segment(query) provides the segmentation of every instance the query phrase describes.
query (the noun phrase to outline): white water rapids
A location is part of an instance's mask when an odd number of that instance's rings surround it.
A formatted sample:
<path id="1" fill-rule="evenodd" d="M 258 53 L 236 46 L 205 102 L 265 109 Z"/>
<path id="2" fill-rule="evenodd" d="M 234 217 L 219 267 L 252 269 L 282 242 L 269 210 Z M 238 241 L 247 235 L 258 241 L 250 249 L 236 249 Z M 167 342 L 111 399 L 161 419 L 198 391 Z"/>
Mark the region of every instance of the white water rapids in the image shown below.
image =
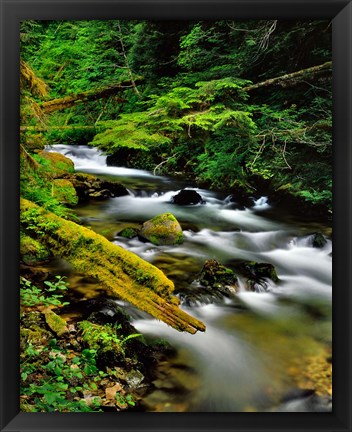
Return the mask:
<path id="1" fill-rule="evenodd" d="M 89 226 L 100 228 L 106 225 L 115 229 L 114 243 L 126 248 L 159 267 L 177 284 L 190 284 L 206 259 L 215 259 L 228 266 L 239 260 L 245 260 L 274 264 L 279 277 L 279 283 L 269 281 L 261 292 L 248 292 L 244 281 L 240 279 L 240 292 L 233 298 L 226 298 L 215 304 L 199 304 L 191 307 L 183 306 L 187 312 L 201 319 L 207 326 L 206 332 L 193 335 L 178 332 L 163 323 L 150 318 L 135 318 L 133 325 L 142 333 L 164 338 L 178 348 L 178 356 L 169 366 L 155 392 L 146 402 L 148 410 L 227 411 L 265 410 L 277 404 L 280 396 L 295 386 L 292 380 L 286 376 L 286 364 L 310 340 L 330 340 L 332 288 L 332 244 L 328 237 L 324 248 L 313 248 L 312 241 L 316 227 L 305 222 L 292 223 L 284 218 L 274 218 L 266 216 L 271 207 L 269 197 L 253 197 L 253 207 L 240 209 L 231 201 L 213 192 L 193 187 L 194 185 L 159 176 L 142 170 L 106 166 L 106 157 L 96 149 L 85 146 L 56 145 L 46 150 L 63 153 L 73 160 L 76 170 L 102 176 L 119 181 L 128 188 L 130 195 L 108 199 L 99 203 L 80 205 L 76 212 L 87 220 Z M 138 238 L 126 239 L 117 235 L 120 229 L 131 223 L 137 225 L 165 211 L 174 214 L 184 228 L 185 242 L 180 246 L 158 246 L 141 242 Z M 195 189 L 207 203 L 193 206 L 177 206 L 170 202 L 171 197 L 184 187 Z M 181 396 L 167 389 L 170 376 L 186 389 Z M 179 371 L 181 366 L 190 371 L 185 378 Z M 311 314 L 311 308 L 319 312 Z"/>

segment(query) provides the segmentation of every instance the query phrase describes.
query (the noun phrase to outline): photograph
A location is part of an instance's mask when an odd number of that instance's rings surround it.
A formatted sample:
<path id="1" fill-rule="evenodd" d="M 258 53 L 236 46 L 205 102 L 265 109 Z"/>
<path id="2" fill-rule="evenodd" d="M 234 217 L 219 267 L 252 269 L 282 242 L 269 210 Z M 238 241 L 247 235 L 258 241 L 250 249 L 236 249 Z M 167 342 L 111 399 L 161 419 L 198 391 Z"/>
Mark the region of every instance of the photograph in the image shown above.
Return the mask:
<path id="1" fill-rule="evenodd" d="M 329 412 L 333 411 L 332 370 L 332 20 L 111 20 L 23 20 L 20 24 L 20 407 L 24 412 Z"/>
<path id="2" fill-rule="evenodd" d="M 352 0 L 218 0 L 71 0 L 0 0 L 0 344 L 0 432 L 351 432 L 351 374 L 352 150 Z"/>

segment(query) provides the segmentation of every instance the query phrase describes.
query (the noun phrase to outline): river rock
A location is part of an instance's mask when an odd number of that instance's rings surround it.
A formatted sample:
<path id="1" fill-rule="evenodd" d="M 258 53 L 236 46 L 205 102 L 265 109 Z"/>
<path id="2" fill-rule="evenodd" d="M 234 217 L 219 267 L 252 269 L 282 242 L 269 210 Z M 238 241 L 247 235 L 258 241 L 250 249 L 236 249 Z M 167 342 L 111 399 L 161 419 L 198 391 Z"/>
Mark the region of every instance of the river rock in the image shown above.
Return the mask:
<path id="1" fill-rule="evenodd" d="M 247 279 L 247 284 L 248 288 L 252 291 L 260 292 L 266 290 L 267 286 L 267 278 L 275 283 L 279 281 L 279 279 L 275 268 L 272 264 L 268 263 L 259 263 L 252 261 L 242 261 L 235 265 L 236 271 Z"/>
<path id="2" fill-rule="evenodd" d="M 137 369 L 133 369 L 127 373 L 126 377 L 126 381 L 128 385 L 131 389 L 137 389 L 141 384 L 144 379 L 144 375 L 138 370 Z"/>
<path id="3" fill-rule="evenodd" d="M 94 176 L 90 174 L 82 173 L 76 173 L 74 174 L 70 174 L 65 176 L 65 178 L 70 180 L 74 187 L 78 196 L 79 201 L 85 201 L 89 199 L 101 200 L 113 197 L 117 197 L 126 195 L 130 194 L 124 186 L 117 182 L 113 182 L 105 180 L 101 180 Z"/>
<path id="4" fill-rule="evenodd" d="M 218 261 L 213 259 L 210 259 L 205 262 L 200 274 L 198 281 L 201 286 L 209 287 L 213 290 L 218 291 L 222 294 L 228 296 L 235 293 L 238 287 L 237 282 L 237 278 L 234 272 L 230 269 L 224 266 Z"/>
<path id="5" fill-rule="evenodd" d="M 175 217 L 170 213 L 165 213 L 156 216 L 153 218 L 145 222 L 139 232 L 139 236 L 143 239 L 147 240 L 151 242 L 156 245 L 172 245 L 179 244 L 183 242 L 183 232 L 181 227 L 179 223 Z"/>
<path id="6" fill-rule="evenodd" d="M 67 326 L 67 324 L 65 320 L 51 310 L 50 309 L 46 309 L 43 313 L 44 313 L 46 323 L 51 330 L 60 337 L 64 335 L 69 333 Z"/>
<path id="7" fill-rule="evenodd" d="M 175 195 L 171 198 L 171 202 L 175 204 L 182 205 L 186 205 L 205 204 L 205 200 L 203 200 L 202 196 L 197 192 L 194 190 L 184 189 L 179 192 L 179 193 Z"/>
<path id="8" fill-rule="evenodd" d="M 321 233 L 316 233 L 313 235 L 312 244 L 314 248 L 322 248 L 326 245 L 327 241 L 323 234 Z"/>

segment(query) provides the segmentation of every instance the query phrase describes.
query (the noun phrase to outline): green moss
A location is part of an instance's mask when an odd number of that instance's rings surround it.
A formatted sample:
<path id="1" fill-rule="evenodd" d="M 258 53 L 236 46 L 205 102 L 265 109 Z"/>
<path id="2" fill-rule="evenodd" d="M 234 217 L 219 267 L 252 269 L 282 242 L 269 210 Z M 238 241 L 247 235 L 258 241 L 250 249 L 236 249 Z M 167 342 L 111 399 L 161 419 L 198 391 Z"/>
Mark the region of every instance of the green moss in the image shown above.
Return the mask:
<path id="1" fill-rule="evenodd" d="M 38 326 L 33 326 L 32 328 L 28 328 L 20 327 L 20 343 L 21 349 L 30 344 L 36 347 L 39 347 L 47 345 L 49 339 L 52 338 L 52 334 L 49 332 Z"/>
<path id="2" fill-rule="evenodd" d="M 151 242 L 156 245 L 171 245 L 178 244 L 182 243 L 184 239 L 182 229 L 179 223 L 175 217 L 170 213 L 165 213 L 156 216 L 150 220 L 146 221 L 143 225 L 140 231 L 140 235 Z"/>
<path id="3" fill-rule="evenodd" d="M 69 180 L 63 179 L 54 179 L 52 185 L 52 196 L 58 199 L 61 203 L 73 206 L 78 204 L 78 197 L 75 189 L 73 185 Z"/>
<path id="4" fill-rule="evenodd" d="M 129 302 L 144 311 L 174 327 L 192 333 L 198 330 L 204 331 L 205 327 L 203 323 L 185 313 L 176 306 L 179 301 L 173 294 L 174 286 L 161 270 L 132 253 L 118 246 L 113 244 L 103 237 L 86 228 L 61 218 L 41 208 L 27 200 L 21 198 L 21 228 L 25 233 L 30 232 L 36 239 L 40 238 L 53 254 L 66 260 L 77 270 L 95 278 L 101 284 L 109 290 L 111 294 Z"/>
<path id="5" fill-rule="evenodd" d="M 115 327 L 110 325 L 101 325 L 93 323 L 89 321 L 83 321 L 78 324 L 78 326 L 82 332 L 82 336 L 83 340 L 89 348 L 104 351 L 117 351 L 122 353 L 123 351 L 121 339 L 118 338 Z"/>
<path id="6" fill-rule="evenodd" d="M 25 264 L 32 265 L 38 262 L 46 260 L 50 257 L 50 251 L 38 241 L 25 234 L 21 232 L 20 237 L 20 249 L 21 259 Z"/>
<path id="7" fill-rule="evenodd" d="M 51 310 L 47 308 L 44 312 L 46 322 L 50 329 L 60 337 L 65 334 L 68 333 L 68 329 L 66 323 L 66 321 Z"/>
<path id="8" fill-rule="evenodd" d="M 61 216 L 68 218 L 74 218 L 70 211 L 70 210 L 65 207 L 59 198 L 55 197 L 52 181 L 55 178 L 63 175 L 67 175 L 67 171 L 59 170 L 54 169 L 49 161 L 38 155 L 31 156 L 26 153 L 22 152 L 20 159 L 20 182 L 21 196 L 34 202 Z"/>
<path id="9" fill-rule="evenodd" d="M 50 172 L 51 176 L 56 178 L 68 173 L 74 173 L 74 164 L 72 160 L 63 155 L 59 153 L 42 151 L 36 156 L 35 155 L 36 160 L 43 166 L 45 170 Z"/>
<path id="10" fill-rule="evenodd" d="M 138 235 L 138 230 L 134 228 L 131 227 L 127 227 L 118 233 L 118 235 L 127 238 L 132 238 Z"/>

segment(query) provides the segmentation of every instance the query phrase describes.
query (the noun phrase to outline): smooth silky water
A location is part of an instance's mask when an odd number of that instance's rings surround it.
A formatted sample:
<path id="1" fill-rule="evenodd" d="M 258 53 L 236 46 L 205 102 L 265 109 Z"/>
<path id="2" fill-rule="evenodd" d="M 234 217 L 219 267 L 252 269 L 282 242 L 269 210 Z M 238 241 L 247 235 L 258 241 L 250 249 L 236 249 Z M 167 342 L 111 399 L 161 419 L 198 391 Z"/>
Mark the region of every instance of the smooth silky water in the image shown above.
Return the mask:
<path id="1" fill-rule="evenodd" d="M 164 338 L 177 348 L 177 355 L 171 360 L 161 364 L 155 390 L 144 399 L 144 409 L 151 411 L 258 411 L 270 410 L 286 395 L 296 389 L 294 367 L 305 369 L 304 358 L 323 354 L 331 342 L 332 260 L 330 239 L 322 249 L 312 247 L 313 233 L 318 230 L 328 235 L 332 232 L 329 227 L 312 222 L 293 220 L 290 214 L 283 218 L 283 208 L 280 213 L 271 208 L 270 197 L 254 197 L 252 207 L 240 209 L 223 194 L 197 188 L 207 204 L 181 207 L 170 203 L 171 197 L 184 187 L 195 189 L 191 183 L 160 176 L 141 170 L 107 166 L 104 155 L 94 148 L 83 146 L 56 145 L 46 149 L 64 154 L 73 160 L 76 170 L 119 181 L 129 189 L 129 195 L 76 206 L 75 211 L 85 225 L 157 266 L 174 282 L 177 290 L 189 289 L 207 259 L 214 259 L 231 268 L 236 261 L 243 260 L 271 263 L 276 267 L 279 278 L 277 285 L 270 281 L 260 292 L 247 292 L 244 281 L 239 280 L 240 292 L 232 299 L 225 298 L 212 303 L 207 300 L 183 307 L 188 313 L 201 319 L 207 326 L 206 332 L 193 335 L 179 332 L 129 306 L 128 310 L 138 331 L 157 338 Z M 172 212 L 184 228 L 185 240 L 181 246 L 158 246 L 138 240 L 119 237 L 117 233 L 126 226 L 137 226 L 156 215 L 165 212 Z M 58 261 L 53 266 L 69 275 L 70 284 L 80 300 L 101 296 L 104 291 L 92 281 L 71 272 L 65 263 Z"/>

